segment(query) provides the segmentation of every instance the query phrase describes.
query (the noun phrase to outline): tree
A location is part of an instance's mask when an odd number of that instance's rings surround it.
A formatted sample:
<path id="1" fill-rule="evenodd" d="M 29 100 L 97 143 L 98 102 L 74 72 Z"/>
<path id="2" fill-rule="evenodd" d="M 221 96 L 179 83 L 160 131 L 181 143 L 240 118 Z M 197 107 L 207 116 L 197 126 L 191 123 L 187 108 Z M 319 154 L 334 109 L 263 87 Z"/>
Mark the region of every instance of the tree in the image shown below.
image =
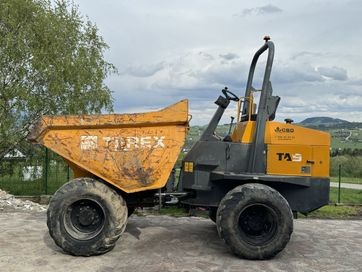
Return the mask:
<path id="1" fill-rule="evenodd" d="M 99 34 L 96 26 L 88 20 L 83 20 L 76 6 L 65 0 L 53 2 L 45 0 L 1 0 L 0 5 L 0 158 L 4 156 L 11 147 L 24 141 L 26 135 L 30 125 L 43 114 L 72 114 L 99 113 L 103 111 L 112 111 L 113 102 L 111 92 L 104 82 L 108 74 L 116 72 L 115 66 L 105 61 L 103 53 L 108 47 Z"/>

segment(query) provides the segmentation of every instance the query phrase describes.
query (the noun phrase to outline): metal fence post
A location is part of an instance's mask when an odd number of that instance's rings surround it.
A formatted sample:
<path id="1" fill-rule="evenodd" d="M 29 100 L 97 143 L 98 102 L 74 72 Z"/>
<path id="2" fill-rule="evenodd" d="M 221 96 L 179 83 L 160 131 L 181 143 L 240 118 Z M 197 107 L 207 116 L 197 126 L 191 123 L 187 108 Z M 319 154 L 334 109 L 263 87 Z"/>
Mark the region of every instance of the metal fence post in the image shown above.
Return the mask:
<path id="1" fill-rule="evenodd" d="M 339 168 L 338 173 L 339 177 L 338 175 L 338 203 L 340 203 L 340 199 L 341 183 L 341 164 L 339 164 Z"/>
<path id="2" fill-rule="evenodd" d="M 44 172 L 44 192 L 46 196 L 48 193 L 48 170 L 49 160 L 48 162 L 49 158 L 49 153 L 48 148 L 45 148 L 45 155 Z"/>

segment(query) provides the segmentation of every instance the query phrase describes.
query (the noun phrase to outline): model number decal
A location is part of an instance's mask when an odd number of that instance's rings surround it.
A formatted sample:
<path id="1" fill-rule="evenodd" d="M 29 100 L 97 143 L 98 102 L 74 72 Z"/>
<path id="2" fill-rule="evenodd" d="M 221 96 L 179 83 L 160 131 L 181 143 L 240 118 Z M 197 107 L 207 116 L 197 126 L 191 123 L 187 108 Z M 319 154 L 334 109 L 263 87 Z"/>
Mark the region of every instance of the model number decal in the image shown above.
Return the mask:
<path id="1" fill-rule="evenodd" d="M 293 154 L 289 153 L 276 153 L 278 157 L 279 162 L 280 161 L 284 161 L 282 160 L 286 161 L 301 162 L 302 160 L 302 154 L 298 153 Z"/>

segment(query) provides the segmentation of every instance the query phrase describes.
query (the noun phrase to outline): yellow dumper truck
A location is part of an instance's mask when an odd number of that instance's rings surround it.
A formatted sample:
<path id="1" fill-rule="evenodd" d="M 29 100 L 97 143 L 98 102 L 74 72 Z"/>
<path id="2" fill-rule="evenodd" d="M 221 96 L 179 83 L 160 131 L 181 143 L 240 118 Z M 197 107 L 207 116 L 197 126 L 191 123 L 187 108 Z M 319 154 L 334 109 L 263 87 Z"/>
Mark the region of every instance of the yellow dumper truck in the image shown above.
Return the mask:
<path id="1" fill-rule="evenodd" d="M 75 179 L 62 186 L 54 195 L 49 205 L 47 219 L 49 231 L 56 244 L 66 252 L 75 255 L 88 256 L 101 254 L 111 250 L 126 227 L 127 218 L 136 207 L 153 206 L 159 197 L 173 195 L 178 196 L 181 203 L 193 207 L 204 207 L 208 209 L 210 218 L 216 223 L 219 235 L 235 255 L 250 259 L 265 259 L 273 257 L 285 247 L 293 230 L 293 212 L 307 213 L 327 204 L 329 199 L 329 156 L 330 136 L 326 133 L 294 125 L 292 119 L 286 119 L 285 123 L 274 121 L 280 98 L 273 95 L 270 78 L 274 54 L 274 45 L 267 37 L 264 44 L 255 54 L 251 64 L 245 94 L 242 98 L 225 88 L 215 102 L 217 110 L 200 138 L 183 159 L 177 191 L 165 190 L 171 172 L 179 155 L 189 128 L 188 100 L 184 100 L 160 111 L 134 114 L 83 115 L 71 116 L 43 116 L 34 126 L 28 137 L 31 141 L 45 146 L 62 156 L 74 172 Z M 215 134 L 215 130 L 225 110 L 232 100 L 237 103 L 236 124 L 230 123 L 230 134 L 223 138 Z M 255 68 L 259 57 L 263 52 L 268 52 L 262 88 L 258 91 L 252 86 Z M 253 95 L 260 91 L 260 97 L 257 105 Z"/>

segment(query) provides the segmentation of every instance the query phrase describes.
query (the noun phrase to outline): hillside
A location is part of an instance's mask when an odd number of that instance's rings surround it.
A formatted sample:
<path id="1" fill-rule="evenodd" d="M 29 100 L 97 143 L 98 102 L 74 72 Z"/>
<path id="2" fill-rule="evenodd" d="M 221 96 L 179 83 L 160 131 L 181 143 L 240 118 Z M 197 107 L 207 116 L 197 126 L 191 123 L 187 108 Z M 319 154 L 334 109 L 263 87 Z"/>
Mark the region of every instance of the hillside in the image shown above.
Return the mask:
<path id="1" fill-rule="evenodd" d="M 311 126 L 315 127 L 320 126 L 332 127 L 338 125 L 346 125 L 351 123 L 348 121 L 336 118 L 326 117 L 310 117 L 312 118 L 308 118 L 299 123 L 300 125 L 307 126 Z"/>
<path id="2" fill-rule="evenodd" d="M 362 128 L 362 122 L 350 122 L 342 119 L 327 117 L 312 117 L 306 119 L 299 123 L 297 124 L 306 127 L 314 128 L 322 130 L 343 129 L 358 129 Z"/>

